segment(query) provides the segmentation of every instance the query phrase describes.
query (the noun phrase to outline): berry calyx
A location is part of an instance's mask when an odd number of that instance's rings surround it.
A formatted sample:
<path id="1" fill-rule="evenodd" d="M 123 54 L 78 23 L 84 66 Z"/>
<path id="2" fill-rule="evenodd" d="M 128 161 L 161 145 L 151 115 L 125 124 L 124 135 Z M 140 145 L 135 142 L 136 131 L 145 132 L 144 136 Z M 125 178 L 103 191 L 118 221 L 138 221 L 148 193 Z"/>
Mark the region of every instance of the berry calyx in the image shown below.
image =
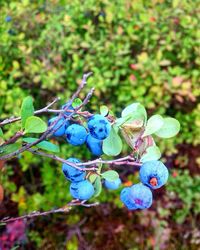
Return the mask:
<path id="1" fill-rule="evenodd" d="M 154 177 L 150 179 L 149 182 L 153 187 L 154 185 L 154 187 L 158 185 L 158 183 L 157 178 Z"/>

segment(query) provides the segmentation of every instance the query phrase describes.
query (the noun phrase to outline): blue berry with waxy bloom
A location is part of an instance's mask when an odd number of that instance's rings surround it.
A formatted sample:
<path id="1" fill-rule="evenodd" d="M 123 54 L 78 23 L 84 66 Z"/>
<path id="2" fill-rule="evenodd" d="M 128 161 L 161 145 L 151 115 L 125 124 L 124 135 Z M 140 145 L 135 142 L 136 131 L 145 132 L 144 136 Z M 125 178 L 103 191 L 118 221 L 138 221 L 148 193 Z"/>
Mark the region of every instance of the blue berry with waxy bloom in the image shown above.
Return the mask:
<path id="1" fill-rule="evenodd" d="M 6 16 L 5 21 L 5 22 L 9 22 L 12 21 L 12 17 L 10 16 Z"/>
<path id="2" fill-rule="evenodd" d="M 104 116 L 97 114 L 98 115 L 93 115 L 93 116 L 89 118 L 88 124 L 88 128 L 90 132 L 91 135 L 95 138 L 101 140 L 103 140 L 108 137 L 109 134 L 111 129 L 111 125 L 110 123 Z"/>
<path id="3" fill-rule="evenodd" d="M 70 192 L 73 198 L 81 200 L 87 200 L 91 198 L 94 194 L 95 191 L 93 185 L 87 180 L 83 180 L 85 181 L 76 182 L 72 182 L 70 186 Z"/>
<path id="4" fill-rule="evenodd" d="M 72 182 L 77 182 L 81 181 L 85 179 L 86 173 L 85 171 L 82 171 L 73 167 L 68 164 L 64 163 L 62 166 L 62 170 L 67 180 L 71 181 Z M 81 161 L 76 158 L 70 158 L 66 160 L 70 162 L 73 163 L 81 163 Z M 84 168 L 84 166 L 79 166 L 80 168 Z"/>
<path id="5" fill-rule="evenodd" d="M 105 180 L 104 184 L 107 189 L 114 190 L 118 189 L 121 184 L 121 180 L 122 179 L 118 178 L 113 181 L 111 181 Z"/>
<path id="6" fill-rule="evenodd" d="M 161 187 L 167 182 L 169 174 L 167 167 L 160 161 L 148 161 L 144 163 L 143 163 L 140 169 L 139 174 L 141 182 L 146 185 L 153 189 L 157 189 Z"/>
<path id="7" fill-rule="evenodd" d="M 135 205 L 128 199 L 128 194 L 130 190 L 130 187 L 125 187 L 127 188 L 123 188 L 120 194 L 120 198 L 121 200 L 124 204 L 129 210 L 134 209 L 135 209 Z"/>
<path id="8" fill-rule="evenodd" d="M 129 210 L 144 209 L 149 208 L 152 204 L 152 193 L 149 187 L 146 186 L 141 183 L 139 183 L 127 188 L 124 188 L 121 192 L 120 199 Z"/>
<path id="9" fill-rule="evenodd" d="M 75 146 L 81 145 L 85 143 L 87 137 L 87 133 L 86 129 L 82 126 L 77 124 L 73 124 L 71 125 L 66 129 L 65 133 L 67 141 L 71 144 Z"/>
<path id="10" fill-rule="evenodd" d="M 68 107 L 67 110 L 69 110 L 73 111 L 74 109 L 71 103 L 71 105 L 70 106 L 68 101 L 66 104 L 62 105 L 62 107 L 60 108 L 65 109 L 67 107 Z M 70 113 L 72 112 L 67 112 L 67 111 L 63 114 L 68 115 L 72 114 Z M 67 106 L 69 105 L 69 107 Z"/>
<path id="11" fill-rule="evenodd" d="M 59 121 L 54 125 L 53 130 L 55 130 L 54 134 L 53 132 L 53 136 L 63 136 L 65 133 L 65 131 L 67 127 L 69 124 L 70 123 L 63 118 L 62 118 L 60 119 L 59 120 Z M 51 118 L 48 122 L 49 127 L 58 117 L 55 117 Z"/>
<path id="12" fill-rule="evenodd" d="M 95 138 L 89 134 L 87 137 L 86 141 L 86 145 L 87 147 L 93 155 L 98 156 L 102 155 L 103 154 L 102 147 L 102 140 L 99 140 Z"/>

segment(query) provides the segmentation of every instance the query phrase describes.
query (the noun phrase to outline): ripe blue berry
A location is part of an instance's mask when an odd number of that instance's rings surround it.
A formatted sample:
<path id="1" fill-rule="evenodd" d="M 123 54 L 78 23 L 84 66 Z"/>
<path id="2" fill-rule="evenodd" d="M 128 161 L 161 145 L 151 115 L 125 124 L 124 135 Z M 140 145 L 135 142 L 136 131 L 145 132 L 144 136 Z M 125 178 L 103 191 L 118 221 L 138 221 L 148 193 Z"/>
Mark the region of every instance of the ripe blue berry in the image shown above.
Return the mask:
<path id="1" fill-rule="evenodd" d="M 66 129 L 65 133 L 67 141 L 71 144 L 75 146 L 81 145 L 85 143 L 87 135 L 87 131 L 86 130 L 83 126 L 77 124 L 73 124 L 71 125 Z"/>
<path id="2" fill-rule="evenodd" d="M 70 186 L 70 192 L 73 198 L 81 200 L 86 200 L 90 199 L 93 195 L 95 191 L 94 192 L 94 188 L 93 185 L 87 180 L 83 180 L 85 181 L 76 182 L 72 182 Z"/>
<path id="3" fill-rule="evenodd" d="M 121 182 L 120 178 L 115 179 L 117 180 L 111 181 L 105 180 L 104 184 L 107 189 L 114 190 L 118 189 L 121 184 Z"/>
<path id="4" fill-rule="evenodd" d="M 144 163 L 143 163 L 140 169 L 139 173 L 141 182 L 146 185 L 153 189 L 157 189 L 164 185 L 167 182 L 169 174 L 168 171 L 167 167 L 160 161 L 148 161 Z"/>
<path id="5" fill-rule="evenodd" d="M 62 105 L 62 107 L 60 108 L 65 109 L 69 104 L 69 102 L 65 103 L 67 104 Z M 66 109 L 71 110 L 73 111 L 74 109 L 72 105 L 71 105 Z M 68 115 L 72 114 L 70 113 L 72 112 L 66 112 L 63 114 Z"/>
<path id="6" fill-rule="evenodd" d="M 5 22 L 9 22 L 12 21 L 12 17 L 10 16 L 6 16 L 5 21 Z"/>
<path id="7" fill-rule="evenodd" d="M 129 210 L 131 210 L 135 209 L 135 204 L 131 201 L 128 199 L 128 194 L 130 190 L 130 187 L 125 187 L 127 188 L 123 188 L 121 192 L 120 197 L 121 200 Z"/>
<path id="8" fill-rule="evenodd" d="M 102 147 L 102 141 L 95 138 L 89 134 L 87 137 L 86 142 L 86 144 L 91 153 L 96 156 L 99 156 L 103 154 Z"/>
<path id="9" fill-rule="evenodd" d="M 109 134 L 111 129 L 111 125 L 106 118 L 101 115 L 96 114 L 98 115 L 94 115 L 90 118 L 89 119 L 88 124 L 88 128 L 90 132 L 91 135 L 95 138 L 100 140 L 104 140 Z"/>
<path id="10" fill-rule="evenodd" d="M 77 169 L 69 165 L 64 163 L 62 166 L 62 170 L 67 180 L 68 179 L 70 181 L 74 182 L 78 182 L 84 180 L 86 175 L 87 174 L 83 171 Z M 66 160 L 73 163 L 80 163 L 80 160 L 79 160 L 75 158 L 70 158 Z M 79 166 L 82 168 L 85 166 Z"/>
<path id="11" fill-rule="evenodd" d="M 52 134 L 55 136 L 63 136 L 65 133 L 65 131 L 67 127 L 69 124 L 70 123 L 63 118 L 61 118 L 56 124 L 55 126 L 54 124 L 53 130 L 56 131 Z M 57 118 L 58 117 L 55 117 L 51 118 L 48 122 L 49 127 Z"/>
<path id="12" fill-rule="evenodd" d="M 124 188 L 121 192 L 120 198 L 121 200 L 129 210 L 143 209 L 148 208 L 152 205 L 152 193 L 149 187 L 146 186 L 141 183 L 138 183 L 128 188 Z"/>

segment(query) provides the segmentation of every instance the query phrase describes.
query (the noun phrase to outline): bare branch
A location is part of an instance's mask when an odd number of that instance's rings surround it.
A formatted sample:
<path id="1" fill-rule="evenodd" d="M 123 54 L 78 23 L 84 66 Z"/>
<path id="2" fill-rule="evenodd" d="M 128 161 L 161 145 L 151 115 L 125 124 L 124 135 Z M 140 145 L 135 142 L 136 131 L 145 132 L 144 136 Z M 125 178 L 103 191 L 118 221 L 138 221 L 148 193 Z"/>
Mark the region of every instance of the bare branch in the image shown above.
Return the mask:
<path id="1" fill-rule="evenodd" d="M 67 108 L 68 109 L 70 105 L 71 105 L 73 101 L 79 94 L 83 88 L 86 84 L 87 82 L 87 78 L 92 75 L 92 72 L 90 72 L 85 74 L 84 73 L 82 81 L 76 92 L 73 95 L 69 102 L 69 104 Z M 57 113 L 61 113 L 64 111 L 62 110 L 50 110 L 49 107 L 50 107 L 54 104 L 60 100 L 59 96 L 50 103 L 45 107 L 41 109 L 34 112 L 34 114 L 39 114 L 49 112 Z M 0 127 L 1 127 L 8 124 L 21 120 L 21 117 L 12 117 L 10 118 L 3 120 L 5 121 L 0 122 Z M 69 111 L 69 110 L 67 111 L 72 112 L 71 110 Z"/>
<path id="2" fill-rule="evenodd" d="M 34 112 L 34 114 L 38 114 L 42 113 L 47 112 L 47 111 L 49 108 L 50 107 L 55 103 L 61 99 L 57 97 L 58 98 L 56 98 L 50 103 L 45 107 L 41 109 Z M 0 122 L 0 127 L 1 127 L 8 124 L 13 123 L 17 121 L 21 120 L 21 117 L 12 117 L 10 118 L 3 120 L 5 121 Z"/>
<path id="3" fill-rule="evenodd" d="M 95 167 L 99 164 L 118 165 L 126 165 L 137 166 L 141 166 L 141 163 L 135 161 L 135 159 L 130 156 L 128 156 L 121 158 L 113 160 L 102 160 L 101 158 L 91 161 L 80 163 L 73 163 L 66 160 L 62 158 L 55 155 L 46 153 L 41 151 L 39 151 L 36 149 L 28 149 L 28 151 L 34 154 L 46 157 L 69 165 L 79 170 L 84 171 L 95 171 L 99 168 Z M 82 168 L 78 166 L 92 166 L 90 165 L 94 165 L 94 167 Z"/>
<path id="4" fill-rule="evenodd" d="M 72 97 L 69 102 L 66 106 L 58 116 L 57 118 L 41 136 L 35 142 L 26 144 L 26 145 L 12 153 L 0 157 L 0 160 L 6 160 L 10 158 L 14 157 L 21 153 L 22 153 L 40 142 L 51 137 L 54 132 L 53 128 L 57 123 L 69 107 L 74 100 L 79 94 L 83 87 L 85 86 L 87 78 L 93 73 L 90 72 L 86 74 L 84 74 L 81 85 L 79 86 L 77 90 L 72 96 Z M 94 89 L 93 87 L 89 92 L 81 105 L 73 110 L 73 112 L 67 116 L 68 121 L 82 106 L 83 105 L 87 104 L 89 100 L 93 93 Z M 59 129 L 60 126 L 62 126 L 62 124 L 59 124 L 61 125 L 56 129 Z"/>
<path id="5" fill-rule="evenodd" d="M 79 167 L 82 164 L 78 164 L 80 165 L 78 166 L 76 163 L 73 163 L 66 160 L 62 158 L 52 154 L 44 153 L 44 152 L 33 149 L 29 148 L 31 149 L 28 149 L 28 151 L 34 154 L 42 156 L 53 159 L 54 160 L 67 164 L 81 171 L 95 171 L 98 169 L 95 167 L 87 168 L 83 168 Z M 90 165 L 92 165 L 91 163 Z"/>
<path id="6" fill-rule="evenodd" d="M 28 214 L 21 216 L 13 218 L 6 217 L 1 220 L 0 219 L 0 223 L 7 223 L 22 219 L 30 219 L 36 217 L 42 216 L 46 216 L 51 214 L 62 213 L 67 213 L 73 208 L 71 207 L 78 206 L 91 207 L 99 205 L 99 203 L 98 202 L 94 203 L 89 203 L 91 204 L 86 203 L 86 201 L 72 200 L 72 201 L 68 203 L 68 204 L 61 208 L 56 209 L 52 209 L 48 211 L 40 212 L 42 211 L 34 211 L 29 214 Z"/>

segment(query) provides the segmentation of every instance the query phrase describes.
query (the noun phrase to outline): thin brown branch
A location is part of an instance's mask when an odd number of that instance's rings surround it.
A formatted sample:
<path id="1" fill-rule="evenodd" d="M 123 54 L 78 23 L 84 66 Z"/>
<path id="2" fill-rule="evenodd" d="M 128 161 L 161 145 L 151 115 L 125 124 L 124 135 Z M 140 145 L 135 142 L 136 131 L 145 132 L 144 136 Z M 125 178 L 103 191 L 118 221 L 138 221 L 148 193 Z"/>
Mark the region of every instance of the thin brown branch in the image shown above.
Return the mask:
<path id="1" fill-rule="evenodd" d="M 4 127 L 2 126 L 13 123 L 18 121 L 21 120 L 21 117 L 12 117 L 10 118 L 3 120 L 5 121 L 0 122 L 0 127 Z M 61 99 L 57 97 L 58 98 L 56 98 L 50 103 L 45 107 L 41 109 L 34 112 L 34 114 L 40 114 L 45 112 L 49 112 L 47 111 L 49 108 L 50 107 L 59 100 Z"/>
<path id="2" fill-rule="evenodd" d="M 82 81 L 82 82 L 78 88 L 78 90 L 73 94 L 71 99 L 70 100 L 68 105 L 66 105 L 65 110 L 64 108 L 60 114 L 59 114 L 57 118 L 41 136 L 35 142 L 26 144 L 26 145 L 19 149 L 9 154 L 0 157 L 0 160 L 6 160 L 10 158 L 12 158 L 25 151 L 29 149 L 40 142 L 50 137 L 51 137 L 54 132 L 53 127 L 54 129 L 54 127 L 69 107 L 70 105 L 79 94 L 83 87 L 85 86 L 87 78 L 92 74 L 91 71 L 90 73 L 84 74 Z M 94 88 L 92 88 L 87 95 L 83 102 L 80 106 L 74 109 L 72 113 L 68 115 L 67 119 L 70 119 L 82 106 L 82 104 L 87 104 L 87 103 L 92 95 L 94 90 Z M 63 124 L 59 125 L 62 126 L 62 125 Z M 59 129 L 59 128 L 60 127 L 56 128 Z"/>
<path id="3" fill-rule="evenodd" d="M 34 211 L 29 214 L 28 214 L 21 216 L 12 218 L 6 217 L 0 220 L 0 223 L 7 223 L 12 222 L 17 220 L 26 219 L 30 219 L 36 217 L 42 216 L 46 216 L 51 214 L 62 213 L 68 213 L 72 208 L 72 207 L 76 206 L 91 207 L 99 205 L 99 203 L 98 202 L 94 203 L 86 203 L 86 201 L 72 200 L 74 201 L 69 202 L 68 204 L 61 208 L 56 209 L 52 209 L 48 211 L 40 212 L 42 211 Z"/>
<path id="4" fill-rule="evenodd" d="M 95 167 L 88 168 L 84 168 L 78 167 L 81 166 L 81 164 L 78 166 L 77 164 L 70 162 L 58 156 L 51 154 L 46 153 L 41 151 L 39 151 L 36 149 L 30 149 L 32 148 L 28 149 L 28 151 L 34 154 L 42 156 L 53 159 L 54 160 L 67 164 L 81 171 L 95 171 L 98 169 Z M 90 165 L 92 165 L 91 163 Z"/>
<path id="5" fill-rule="evenodd" d="M 8 138 L 10 139 L 6 141 L 0 146 L 3 146 L 14 143 L 20 138 L 24 135 L 23 131 L 17 131 L 19 132 L 15 133 L 15 135 L 10 138 Z"/>
<path id="6" fill-rule="evenodd" d="M 113 160 L 102 160 L 101 158 L 91 161 L 80 163 L 73 163 L 66 160 L 62 158 L 55 155 L 46 153 L 41 151 L 39 151 L 36 149 L 28 149 L 28 151 L 34 154 L 46 157 L 69 165 L 79 170 L 84 171 L 95 171 L 99 168 L 95 167 L 99 164 L 116 165 L 126 165 L 137 166 L 141 166 L 141 163 L 136 162 L 135 159 L 130 156 L 128 156 L 121 158 Z M 82 168 L 79 166 L 90 166 L 93 165 L 93 167 Z"/>

